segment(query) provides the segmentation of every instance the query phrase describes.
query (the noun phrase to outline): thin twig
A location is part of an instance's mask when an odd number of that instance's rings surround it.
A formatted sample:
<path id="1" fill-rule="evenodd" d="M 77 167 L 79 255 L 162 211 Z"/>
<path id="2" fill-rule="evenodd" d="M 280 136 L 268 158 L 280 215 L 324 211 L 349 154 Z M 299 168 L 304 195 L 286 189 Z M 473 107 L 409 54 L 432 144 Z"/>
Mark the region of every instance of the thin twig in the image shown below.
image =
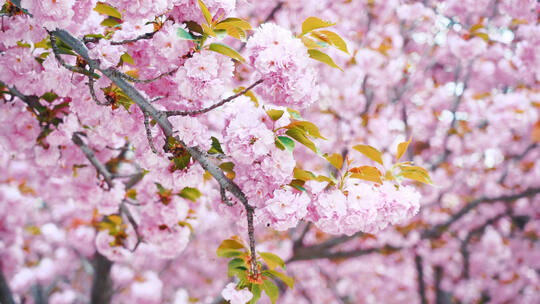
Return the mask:
<path id="1" fill-rule="evenodd" d="M 206 113 L 227 103 L 235 99 L 240 96 L 245 94 L 253 88 L 259 84 L 263 82 L 263 79 L 259 79 L 259 80 L 255 82 L 248 87 L 234 95 L 230 96 L 211 106 L 199 110 L 187 111 L 164 111 L 167 116 L 167 117 L 176 116 L 195 116 L 201 114 Z"/>
<path id="2" fill-rule="evenodd" d="M 220 188 L 220 192 L 222 200 L 227 206 L 233 206 L 233 204 L 226 195 L 226 191 L 225 188 L 221 187 Z"/>
<path id="3" fill-rule="evenodd" d="M 131 39 L 127 39 L 119 41 L 110 41 L 111 45 L 119 45 L 126 44 L 134 42 L 141 40 L 150 39 L 154 38 L 152 37 L 160 30 L 158 30 L 151 32 L 142 34 L 136 37 Z"/>
<path id="4" fill-rule="evenodd" d="M 153 78 L 149 79 L 141 79 L 135 78 L 127 74 L 121 72 L 117 70 L 112 70 L 116 73 L 121 77 L 131 82 L 138 83 L 150 83 L 160 79 L 164 77 L 172 75 L 176 72 L 178 71 L 179 67 L 177 67 L 168 72 L 159 75 Z"/>
<path id="5" fill-rule="evenodd" d="M 110 105 L 113 103 L 110 101 L 101 102 L 98 98 L 95 92 L 94 85 L 94 81 L 93 77 L 88 77 L 88 85 L 90 93 L 91 96 L 95 103 L 99 105 L 104 106 Z M 94 69 L 90 67 L 89 72 L 93 74 L 94 73 Z"/>
<path id="6" fill-rule="evenodd" d="M 142 237 L 139 232 L 138 229 L 138 224 L 137 224 L 128 208 L 124 205 L 125 200 L 121 202 L 120 209 L 120 215 L 125 214 L 128 219 L 129 222 L 132 226 L 134 230 L 136 235 L 137 241 L 133 249 L 130 249 L 131 252 L 134 252 L 142 241 Z"/>
<path id="7" fill-rule="evenodd" d="M 99 161 L 90 147 L 83 142 L 80 136 L 84 134 L 76 131 L 72 136 L 72 141 L 79 147 L 86 157 L 94 167 L 97 171 L 98 175 L 102 176 L 110 189 L 114 186 L 113 182 L 113 178 L 111 174 L 103 164 Z"/>
<path id="8" fill-rule="evenodd" d="M 143 112 L 144 121 L 144 125 L 146 130 L 146 136 L 150 147 L 152 152 L 157 155 L 157 151 L 153 143 L 153 140 L 150 127 L 148 114 L 145 112 Z"/>

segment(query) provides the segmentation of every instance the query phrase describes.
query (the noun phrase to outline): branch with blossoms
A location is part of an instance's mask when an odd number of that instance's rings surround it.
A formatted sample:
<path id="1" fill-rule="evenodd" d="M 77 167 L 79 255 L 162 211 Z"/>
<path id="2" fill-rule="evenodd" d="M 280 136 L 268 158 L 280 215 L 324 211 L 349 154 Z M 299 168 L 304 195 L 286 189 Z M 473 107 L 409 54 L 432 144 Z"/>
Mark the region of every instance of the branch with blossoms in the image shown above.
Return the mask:
<path id="1" fill-rule="evenodd" d="M 251 255 L 251 266 L 252 275 L 256 276 L 258 275 L 255 245 L 254 226 L 253 222 L 254 214 L 254 209 L 249 203 L 246 196 L 237 184 L 227 177 L 225 175 L 222 169 L 217 166 L 198 146 L 190 147 L 182 141 L 179 137 L 174 135 L 172 126 L 165 112 L 159 111 L 144 97 L 142 93 L 126 81 L 124 77 L 120 76 L 118 71 L 113 68 L 101 68 L 99 61 L 90 58 L 88 50 L 83 42 L 65 30 L 59 29 L 50 32 L 51 37 L 59 38 L 65 43 L 87 63 L 90 68 L 98 71 L 107 77 L 114 83 L 144 112 L 154 119 L 161 128 L 169 143 L 169 139 L 177 142 L 183 148 L 207 171 L 211 174 L 223 189 L 233 194 L 243 205 L 246 211 L 248 230 L 249 244 Z"/>
<path id="2" fill-rule="evenodd" d="M 221 101 L 210 106 L 202 109 L 190 111 L 165 111 L 166 117 L 179 116 L 194 116 L 206 113 L 211 111 L 245 94 L 255 87 L 263 82 L 263 79 L 259 79 L 248 87 L 233 95 L 221 100 Z"/>

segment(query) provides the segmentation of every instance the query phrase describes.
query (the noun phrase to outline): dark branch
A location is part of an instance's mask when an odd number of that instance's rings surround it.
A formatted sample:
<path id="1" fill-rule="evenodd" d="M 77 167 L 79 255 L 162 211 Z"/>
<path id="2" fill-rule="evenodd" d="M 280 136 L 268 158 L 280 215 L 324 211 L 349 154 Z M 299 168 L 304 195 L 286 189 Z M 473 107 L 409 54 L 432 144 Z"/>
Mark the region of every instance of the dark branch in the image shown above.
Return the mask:
<path id="1" fill-rule="evenodd" d="M 82 151 L 90 162 L 95 168 L 97 170 L 98 174 L 102 176 L 109 187 L 109 188 L 113 188 L 113 178 L 111 174 L 107 169 L 96 157 L 94 153 L 90 147 L 83 142 L 80 136 L 82 133 L 75 132 L 72 137 L 72 140 Z"/>
<path id="2" fill-rule="evenodd" d="M 101 304 L 110 303 L 113 294 L 112 290 L 113 282 L 110 276 L 110 271 L 112 266 L 112 262 L 98 252 L 96 251 L 94 262 L 94 271 L 92 287 L 91 292 L 91 304 Z"/>
<path id="3" fill-rule="evenodd" d="M 95 103 L 99 105 L 106 106 L 112 104 L 112 102 L 110 101 L 101 102 L 98 98 L 95 92 L 94 85 L 94 81 L 93 77 L 88 77 L 88 83 L 90 94 Z M 92 75 L 94 73 L 94 69 L 90 67 L 89 71 Z"/>
<path id="4" fill-rule="evenodd" d="M 277 4 L 272 10 L 269 14 L 264 20 L 263 23 L 265 23 L 271 21 L 274 17 L 277 12 L 282 8 L 285 2 L 283 1 L 281 1 L 277 3 Z"/>
<path id="5" fill-rule="evenodd" d="M 378 248 L 356 249 L 358 250 L 332 252 L 327 250 L 317 251 L 310 251 L 311 247 L 304 247 L 296 252 L 286 263 L 297 261 L 307 260 L 324 259 L 340 259 L 357 257 L 374 253 L 392 253 L 400 250 L 402 248 L 386 245 L 385 246 Z"/>
<path id="6" fill-rule="evenodd" d="M 142 34 L 136 37 L 131 39 L 127 39 L 119 41 L 111 41 L 110 43 L 113 45 L 119 45 L 126 44 L 134 42 L 141 40 L 150 39 L 154 38 L 152 37 L 160 30 L 158 30 L 151 32 Z"/>
<path id="7" fill-rule="evenodd" d="M 153 141 L 150 127 L 148 115 L 147 113 L 143 112 L 144 120 L 144 124 L 146 131 L 146 136 L 150 147 L 152 152 L 157 155 L 157 151 L 153 143 Z"/>
<path id="8" fill-rule="evenodd" d="M 5 304 L 15 304 L 11 290 L 5 278 L 1 267 L 0 269 L 0 303 Z"/>
<path id="9" fill-rule="evenodd" d="M 468 246 L 471 240 L 475 235 L 482 234 L 487 226 L 495 224 L 498 220 L 507 215 L 507 213 L 502 213 L 490 219 L 483 224 L 475 228 L 469 232 L 464 240 L 462 241 L 460 250 L 462 254 L 463 258 L 463 269 L 462 274 L 463 278 L 467 279 L 470 277 L 469 270 L 469 255 Z"/>
<path id="10" fill-rule="evenodd" d="M 418 287 L 418 291 L 421 302 L 421 304 L 427 304 L 426 291 L 424 279 L 424 275 L 423 268 L 422 257 L 416 253 L 415 258 L 415 263 L 418 276 L 417 275 Z"/>
<path id="11" fill-rule="evenodd" d="M 195 116 L 201 114 L 206 113 L 227 103 L 235 99 L 240 96 L 245 94 L 250 90 L 259 84 L 263 82 L 263 79 L 260 79 L 248 87 L 241 91 L 236 94 L 224 99 L 217 103 L 211 106 L 199 110 L 189 111 L 165 111 L 167 117 L 176 116 Z"/>
<path id="12" fill-rule="evenodd" d="M 455 222 L 465 215 L 470 211 L 474 209 L 478 206 L 483 203 L 502 202 L 511 202 L 520 198 L 526 197 L 533 196 L 540 193 L 540 187 L 535 188 L 530 188 L 520 193 L 515 194 L 489 198 L 490 197 L 482 197 L 474 200 L 467 204 L 460 210 L 456 213 L 447 221 L 443 223 L 436 225 L 422 233 L 422 238 L 438 238 L 445 231 Z"/>

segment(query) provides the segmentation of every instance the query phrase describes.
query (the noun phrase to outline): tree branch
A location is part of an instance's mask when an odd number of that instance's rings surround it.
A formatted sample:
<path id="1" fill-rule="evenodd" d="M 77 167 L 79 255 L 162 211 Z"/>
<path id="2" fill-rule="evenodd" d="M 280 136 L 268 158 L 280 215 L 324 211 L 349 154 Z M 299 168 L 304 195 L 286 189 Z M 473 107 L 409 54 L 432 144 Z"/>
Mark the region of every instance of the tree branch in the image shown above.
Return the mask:
<path id="1" fill-rule="evenodd" d="M 101 304 L 110 303 L 113 294 L 112 290 L 113 282 L 110 276 L 110 271 L 112 266 L 112 262 L 102 255 L 97 251 L 96 252 L 94 262 L 94 270 L 93 281 L 91 291 L 91 304 Z"/>
<path id="2" fill-rule="evenodd" d="M 0 303 L 5 304 L 15 304 L 11 290 L 5 278 L 1 266 L 0 269 Z"/>
<path id="3" fill-rule="evenodd" d="M 451 217 L 450 219 L 443 223 L 436 225 L 429 229 L 425 230 L 422 234 L 422 238 L 436 238 L 440 237 L 442 233 L 448 229 L 451 225 L 465 215 L 470 211 L 474 209 L 478 206 L 483 203 L 488 203 L 501 201 L 504 202 L 510 202 L 524 197 L 533 196 L 540 193 L 540 187 L 535 188 L 530 188 L 520 193 L 509 195 L 505 195 L 497 197 L 482 197 L 474 200 L 467 204 L 460 210 Z"/>
<path id="4" fill-rule="evenodd" d="M 464 279 L 469 279 L 470 275 L 469 270 L 469 255 L 468 246 L 471 240 L 475 235 L 482 234 L 487 226 L 491 225 L 497 222 L 498 220 L 507 215 L 507 213 L 502 213 L 488 220 L 483 224 L 475 228 L 469 232 L 464 240 L 462 241 L 460 250 L 462 254 L 463 258 L 463 266 L 462 275 Z"/>
<path id="5" fill-rule="evenodd" d="M 195 116 L 201 114 L 206 113 L 227 103 L 235 99 L 240 96 L 245 94 L 250 90 L 259 84 L 263 82 L 263 79 L 259 79 L 259 80 L 255 82 L 248 87 L 241 91 L 236 94 L 226 98 L 215 104 L 206 108 L 201 109 L 192 111 L 165 111 L 167 117 L 176 116 Z"/>
<path id="6" fill-rule="evenodd" d="M 93 151 L 84 143 L 80 137 L 83 133 L 75 132 L 72 137 L 72 141 L 80 148 L 90 162 L 95 168 L 97 170 L 98 174 L 102 176 L 110 189 L 113 187 L 113 178 L 111 174 L 107 169 L 96 157 Z"/>
<path id="7" fill-rule="evenodd" d="M 422 261 L 422 257 L 416 253 L 415 258 L 415 263 L 417 272 L 418 290 L 419 295 L 421 303 L 422 304 L 427 304 L 426 292 L 424 278 L 423 266 Z"/>
<path id="8" fill-rule="evenodd" d="M 136 89 L 118 74 L 115 69 L 111 68 L 105 69 L 100 68 L 98 61 L 90 58 L 88 54 L 88 50 L 83 42 L 65 30 L 57 29 L 50 34 L 58 37 L 69 46 L 87 62 L 89 66 L 99 71 L 107 77 L 113 82 L 130 98 L 140 107 L 142 111 L 148 113 L 161 127 L 166 137 L 174 137 L 190 154 L 202 167 L 212 175 L 221 186 L 238 198 L 245 208 L 248 227 L 248 233 L 251 255 L 252 274 L 257 276 L 258 272 L 256 258 L 254 230 L 253 220 L 254 214 L 254 209 L 249 203 L 246 196 L 237 184 L 225 176 L 224 172 L 207 157 L 206 154 L 197 147 L 189 147 L 177 136 L 173 136 L 173 129 L 171 124 L 168 120 L 166 114 L 154 108 L 150 102 Z"/>
<path id="9" fill-rule="evenodd" d="M 304 247 L 296 252 L 294 254 L 286 263 L 290 263 L 296 261 L 308 260 L 325 259 L 340 259 L 357 257 L 374 253 L 392 253 L 401 250 L 402 248 L 389 245 L 385 245 L 385 246 L 377 248 L 358 249 L 349 251 L 344 251 L 332 252 L 327 250 L 317 251 L 312 251 L 310 246 Z"/>

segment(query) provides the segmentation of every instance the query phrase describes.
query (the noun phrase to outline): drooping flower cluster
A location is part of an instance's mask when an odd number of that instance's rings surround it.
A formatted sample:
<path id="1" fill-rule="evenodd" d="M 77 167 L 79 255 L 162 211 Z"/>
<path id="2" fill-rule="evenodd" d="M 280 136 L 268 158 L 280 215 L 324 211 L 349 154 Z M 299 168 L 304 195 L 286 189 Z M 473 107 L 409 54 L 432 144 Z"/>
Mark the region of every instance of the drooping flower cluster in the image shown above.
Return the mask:
<path id="1" fill-rule="evenodd" d="M 318 98 L 317 81 L 316 73 L 308 56 L 305 47 L 300 40 L 294 37 L 290 31 L 274 24 L 268 23 L 260 26 L 248 41 L 246 48 L 249 58 L 248 60 L 255 70 L 257 75 L 253 78 L 261 78 L 264 80 L 262 86 L 257 87 L 256 91 L 269 103 L 297 108 L 305 108 L 309 106 Z"/>
<path id="2" fill-rule="evenodd" d="M 385 182 L 380 186 L 376 186 L 354 179 L 348 179 L 343 191 L 337 189 L 323 190 L 317 193 L 308 209 L 311 211 L 309 217 L 319 229 L 332 234 L 344 234 L 351 235 L 359 231 L 375 234 L 389 226 L 403 223 L 419 212 L 421 194 L 411 186 L 398 186 L 391 182 Z"/>

